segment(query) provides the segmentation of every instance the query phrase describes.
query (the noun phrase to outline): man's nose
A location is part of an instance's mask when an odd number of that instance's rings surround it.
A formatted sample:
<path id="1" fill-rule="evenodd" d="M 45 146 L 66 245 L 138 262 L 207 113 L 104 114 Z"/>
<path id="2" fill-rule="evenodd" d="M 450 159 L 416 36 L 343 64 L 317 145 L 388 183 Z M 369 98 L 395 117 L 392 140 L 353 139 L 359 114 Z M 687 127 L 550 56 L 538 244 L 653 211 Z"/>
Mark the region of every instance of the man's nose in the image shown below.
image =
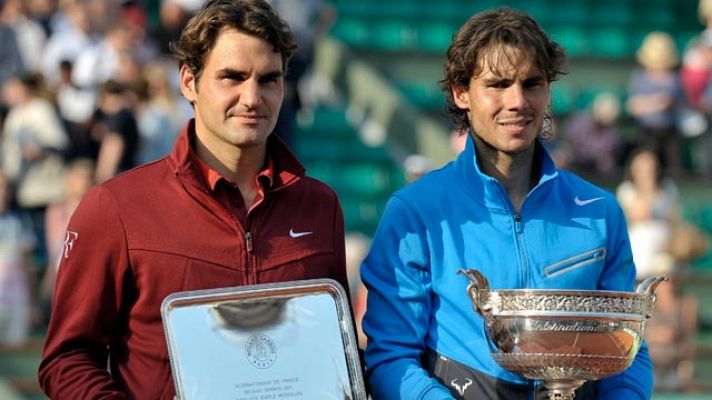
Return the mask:
<path id="1" fill-rule="evenodd" d="M 527 103 L 526 92 L 523 87 L 519 84 L 514 84 L 506 89 L 505 98 L 505 104 L 508 109 L 524 109 Z"/>
<path id="2" fill-rule="evenodd" d="M 250 109 L 255 108 L 259 104 L 261 93 L 259 82 L 253 79 L 249 79 L 243 83 L 242 88 L 240 95 L 240 103 L 246 106 Z"/>

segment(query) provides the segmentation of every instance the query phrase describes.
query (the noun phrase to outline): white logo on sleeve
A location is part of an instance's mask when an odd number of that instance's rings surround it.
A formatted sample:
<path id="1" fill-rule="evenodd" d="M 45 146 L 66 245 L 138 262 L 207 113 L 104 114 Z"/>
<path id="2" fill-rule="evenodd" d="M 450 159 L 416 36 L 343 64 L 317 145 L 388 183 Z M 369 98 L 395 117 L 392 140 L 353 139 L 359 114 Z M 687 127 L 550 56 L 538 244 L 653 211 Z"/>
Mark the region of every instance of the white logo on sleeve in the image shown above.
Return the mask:
<path id="1" fill-rule="evenodd" d="M 296 232 L 292 229 L 290 229 L 289 234 L 290 237 L 293 238 L 297 238 L 309 235 L 310 235 L 314 232 L 310 231 Z"/>
<path id="2" fill-rule="evenodd" d="M 605 197 L 599 197 L 588 199 L 580 199 L 577 195 L 574 200 L 575 204 L 579 206 L 585 206 L 594 202 L 605 199 L 603 198 Z"/>
<path id="3" fill-rule="evenodd" d="M 456 389 L 458 393 L 462 396 L 463 396 L 468 387 L 474 382 L 470 378 L 466 379 L 464 384 L 462 385 L 457 384 L 457 378 L 456 378 L 451 381 L 451 386 Z"/>
<path id="4" fill-rule="evenodd" d="M 78 239 L 78 232 L 67 230 L 65 233 L 64 246 L 63 255 L 65 259 L 68 258 L 69 254 L 75 243 Z"/>

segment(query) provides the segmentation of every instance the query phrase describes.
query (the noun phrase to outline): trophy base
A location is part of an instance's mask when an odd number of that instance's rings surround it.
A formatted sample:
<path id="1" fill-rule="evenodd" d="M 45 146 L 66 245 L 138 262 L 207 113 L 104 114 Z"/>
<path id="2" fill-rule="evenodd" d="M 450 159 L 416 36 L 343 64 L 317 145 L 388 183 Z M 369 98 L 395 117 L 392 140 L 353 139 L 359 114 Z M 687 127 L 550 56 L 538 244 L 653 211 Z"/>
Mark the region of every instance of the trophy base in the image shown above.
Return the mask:
<path id="1" fill-rule="evenodd" d="M 543 384 L 546 390 L 550 400 L 573 400 L 575 396 L 575 390 L 582 386 L 586 382 L 583 380 L 577 380 L 558 379 L 554 380 L 544 380 Z"/>

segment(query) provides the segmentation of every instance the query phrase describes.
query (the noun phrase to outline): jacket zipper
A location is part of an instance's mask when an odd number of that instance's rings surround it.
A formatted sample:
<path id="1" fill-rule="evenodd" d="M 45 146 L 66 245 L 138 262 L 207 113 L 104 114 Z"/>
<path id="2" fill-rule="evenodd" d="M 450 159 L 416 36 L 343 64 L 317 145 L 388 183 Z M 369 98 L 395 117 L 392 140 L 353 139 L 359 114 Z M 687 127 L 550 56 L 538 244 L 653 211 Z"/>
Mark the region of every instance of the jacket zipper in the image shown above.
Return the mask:
<path id="1" fill-rule="evenodd" d="M 253 238 L 251 232 L 249 231 L 248 230 L 245 234 L 246 245 L 248 253 L 252 253 L 253 249 L 253 241 L 252 243 Z"/>
<path id="2" fill-rule="evenodd" d="M 606 256 L 606 250 L 603 246 L 595 249 L 587 251 L 570 258 L 558 262 L 544 268 L 544 273 L 546 277 L 551 278 L 588 265 L 602 259 Z"/>
<path id="3" fill-rule="evenodd" d="M 257 275 L 256 264 L 254 256 L 254 236 L 252 227 L 250 221 L 250 216 L 248 219 L 245 229 L 245 244 L 247 253 L 246 254 L 247 261 L 246 265 L 247 285 L 257 284 Z"/>
<path id="4" fill-rule="evenodd" d="M 246 257 L 246 281 L 248 285 L 256 284 L 258 283 L 256 262 L 254 254 L 254 236 L 253 220 L 254 216 L 253 211 L 257 209 L 262 203 L 266 201 L 268 193 L 265 193 L 263 198 L 248 209 L 246 225 L 244 228 L 245 236 L 245 243 L 247 252 Z M 278 187 L 269 192 L 271 194 L 282 190 L 293 183 L 287 185 Z"/>
<path id="5" fill-rule="evenodd" d="M 515 211 L 513 215 L 516 243 L 518 256 L 520 260 L 520 263 L 522 275 L 522 287 L 528 287 L 529 281 L 529 267 L 528 260 L 526 256 L 525 246 L 523 238 L 523 231 L 522 216 L 520 211 Z"/>

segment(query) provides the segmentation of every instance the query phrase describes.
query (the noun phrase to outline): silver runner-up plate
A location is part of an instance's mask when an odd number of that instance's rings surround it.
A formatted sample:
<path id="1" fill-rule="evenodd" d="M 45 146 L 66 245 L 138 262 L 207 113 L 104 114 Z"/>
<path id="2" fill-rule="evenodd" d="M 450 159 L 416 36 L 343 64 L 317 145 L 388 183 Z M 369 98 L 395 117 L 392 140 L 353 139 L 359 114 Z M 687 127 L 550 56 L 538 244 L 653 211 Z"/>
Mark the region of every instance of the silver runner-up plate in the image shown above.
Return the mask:
<path id="1" fill-rule="evenodd" d="M 161 309 L 177 396 L 181 400 L 207 399 L 214 400 L 320 400 L 366 400 L 353 324 L 345 291 L 338 282 L 330 279 L 317 279 L 290 282 L 174 293 L 164 300 Z"/>

